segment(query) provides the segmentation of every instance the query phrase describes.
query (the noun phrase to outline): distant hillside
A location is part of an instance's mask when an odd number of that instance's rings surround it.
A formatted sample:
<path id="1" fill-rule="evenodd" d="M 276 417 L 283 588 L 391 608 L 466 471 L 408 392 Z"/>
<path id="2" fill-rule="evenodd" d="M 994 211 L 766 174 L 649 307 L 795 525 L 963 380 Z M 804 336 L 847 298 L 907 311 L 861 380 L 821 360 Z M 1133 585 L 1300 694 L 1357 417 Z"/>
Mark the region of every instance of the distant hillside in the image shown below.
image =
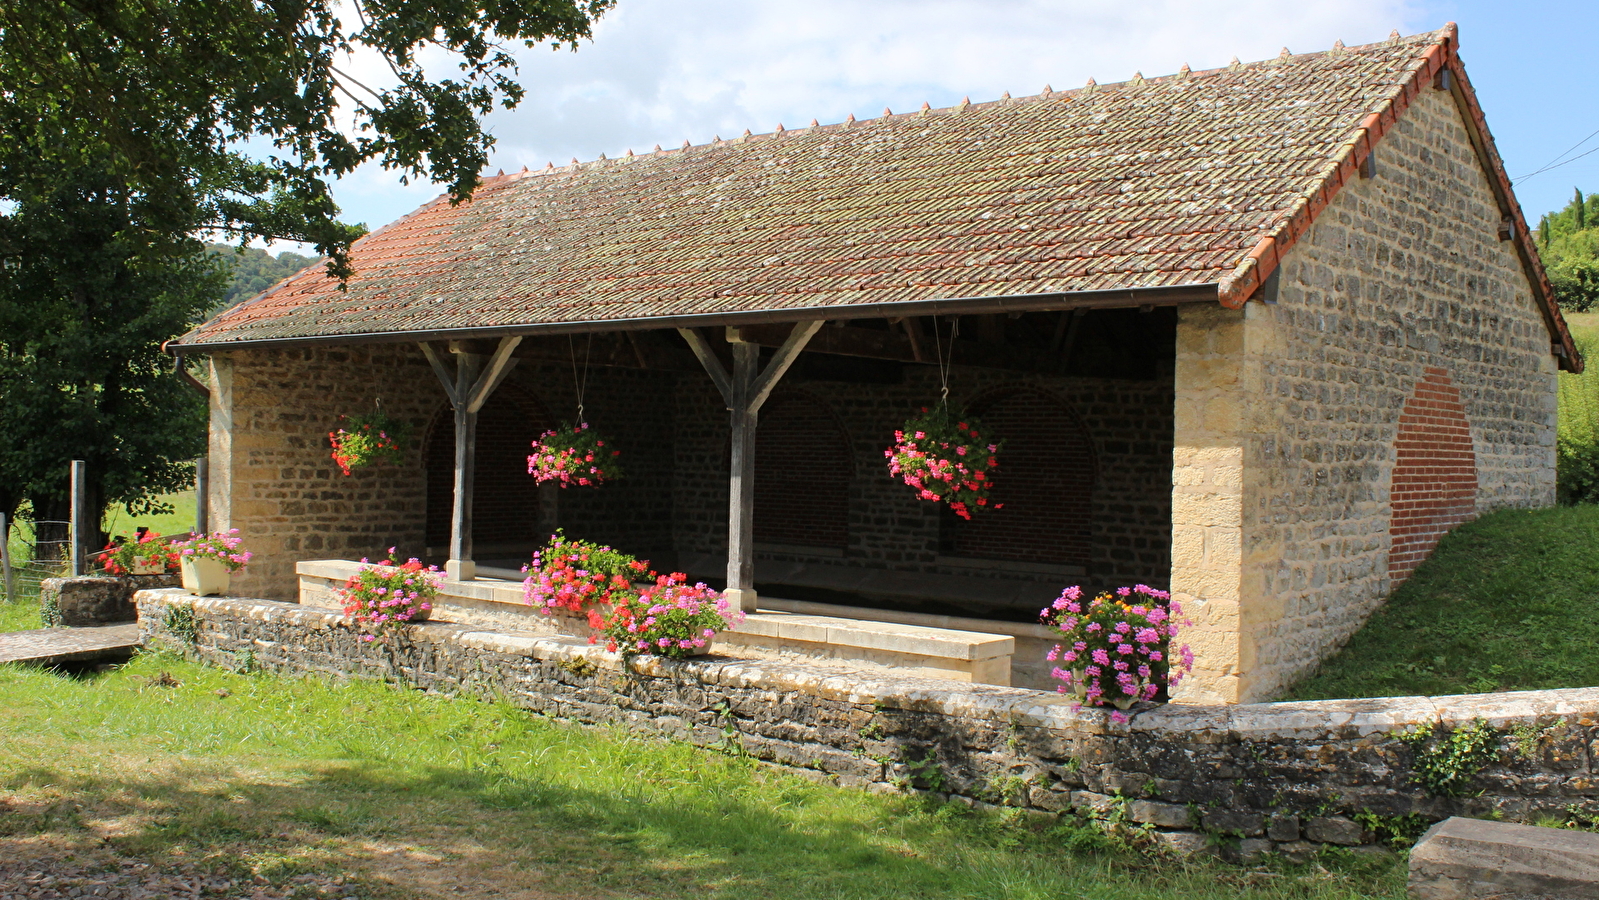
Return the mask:
<path id="1" fill-rule="evenodd" d="M 1558 302 L 1565 310 L 1582 312 L 1599 311 L 1599 194 L 1584 195 L 1581 190 L 1576 190 L 1573 201 L 1561 210 L 1545 215 L 1540 221 L 1536 236 L 1541 257 L 1555 291 Z"/>
<path id="2" fill-rule="evenodd" d="M 256 248 L 246 248 L 240 253 L 236 247 L 219 244 L 207 244 L 208 250 L 219 256 L 232 271 L 232 278 L 220 308 L 226 308 L 260 293 L 283 279 L 310 265 L 319 262 L 318 258 L 285 252 L 275 257 L 264 250 Z"/>

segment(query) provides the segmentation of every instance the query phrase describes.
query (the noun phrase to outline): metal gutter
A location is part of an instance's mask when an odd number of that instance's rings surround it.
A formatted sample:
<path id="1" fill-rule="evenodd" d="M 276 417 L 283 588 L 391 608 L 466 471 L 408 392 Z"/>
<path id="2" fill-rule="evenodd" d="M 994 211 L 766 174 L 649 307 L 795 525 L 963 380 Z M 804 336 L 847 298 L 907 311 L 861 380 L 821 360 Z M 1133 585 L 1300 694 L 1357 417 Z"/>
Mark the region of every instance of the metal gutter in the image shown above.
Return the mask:
<path id="1" fill-rule="evenodd" d="M 963 315 L 1066 310 L 1080 308 L 1122 308 L 1218 301 L 1218 284 L 1213 282 L 1142 288 L 906 301 L 618 319 L 360 333 L 189 343 L 165 342 L 163 350 L 176 356 L 242 349 L 271 349 L 335 344 L 384 343 L 495 338 L 517 336 L 765 324 L 787 324 L 814 319 L 837 320 L 933 315 Z"/>

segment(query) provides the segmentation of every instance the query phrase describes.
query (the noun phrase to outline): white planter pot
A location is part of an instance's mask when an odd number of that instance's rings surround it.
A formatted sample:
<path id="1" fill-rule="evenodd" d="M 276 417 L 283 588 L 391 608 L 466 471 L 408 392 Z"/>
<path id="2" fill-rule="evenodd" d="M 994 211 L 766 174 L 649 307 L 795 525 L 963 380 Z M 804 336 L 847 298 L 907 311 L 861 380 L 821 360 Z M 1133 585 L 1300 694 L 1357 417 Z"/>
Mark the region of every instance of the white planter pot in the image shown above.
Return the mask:
<path id="1" fill-rule="evenodd" d="M 147 575 L 164 574 L 166 566 L 164 562 L 160 561 L 134 561 L 131 565 L 130 574 L 137 575 Z"/>
<path id="2" fill-rule="evenodd" d="M 210 596 L 226 594 L 229 586 L 231 574 L 226 564 L 216 559 L 183 557 L 179 560 L 183 587 L 192 594 L 198 596 Z"/>

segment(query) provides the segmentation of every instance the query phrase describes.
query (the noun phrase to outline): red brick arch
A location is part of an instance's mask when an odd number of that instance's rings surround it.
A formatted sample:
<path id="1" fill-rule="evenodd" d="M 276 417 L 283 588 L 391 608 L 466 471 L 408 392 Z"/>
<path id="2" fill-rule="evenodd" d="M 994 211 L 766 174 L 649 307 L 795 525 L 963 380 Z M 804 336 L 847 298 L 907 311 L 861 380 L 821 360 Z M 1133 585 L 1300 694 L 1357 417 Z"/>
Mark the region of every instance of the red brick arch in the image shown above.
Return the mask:
<path id="1" fill-rule="evenodd" d="M 1098 478 L 1094 447 L 1087 428 L 1065 400 L 1031 386 L 1001 388 L 979 397 L 968 407 L 993 437 L 1005 441 L 994 477 L 993 499 L 1004 507 L 975 513 L 972 521 L 948 520 L 947 547 L 958 556 L 1087 566 L 1092 552 L 1092 496 Z"/>
<path id="2" fill-rule="evenodd" d="M 531 442 L 554 425 L 538 401 L 512 385 L 501 385 L 479 410 L 473 505 L 473 543 L 484 545 L 537 542 L 540 505 L 536 484 L 526 471 Z M 425 454 L 427 481 L 426 508 L 426 541 L 431 548 L 449 544 L 454 482 L 454 430 L 452 409 L 446 403 L 435 415 L 428 432 Z"/>
<path id="3" fill-rule="evenodd" d="M 1429 367 L 1401 411 L 1395 444 L 1396 458 L 1390 485 L 1391 510 L 1389 569 L 1391 579 L 1402 581 L 1430 554 L 1441 536 L 1455 526 L 1475 516 L 1478 483 L 1474 447 L 1458 389 L 1443 369 Z"/>
<path id="4" fill-rule="evenodd" d="M 754 538 L 760 542 L 843 549 L 848 545 L 849 488 L 855 471 L 849 438 L 836 416 L 822 401 L 804 392 L 786 391 L 771 398 L 760 411 L 757 425 L 754 497 Z"/>

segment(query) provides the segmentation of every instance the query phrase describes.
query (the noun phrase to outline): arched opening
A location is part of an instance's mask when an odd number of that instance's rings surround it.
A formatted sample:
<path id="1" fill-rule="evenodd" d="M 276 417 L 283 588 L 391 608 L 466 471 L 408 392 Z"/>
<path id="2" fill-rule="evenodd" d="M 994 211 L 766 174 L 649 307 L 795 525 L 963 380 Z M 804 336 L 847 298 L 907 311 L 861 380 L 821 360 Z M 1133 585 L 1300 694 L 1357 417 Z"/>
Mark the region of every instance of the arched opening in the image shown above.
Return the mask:
<path id="1" fill-rule="evenodd" d="M 481 560 L 496 554 L 519 556 L 531 550 L 541 537 L 538 533 L 540 509 L 538 488 L 527 472 L 527 459 L 531 442 L 550 427 L 538 402 L 509 386 L 503 386 L 491 395 L 480 411 L 477 424 L 473 513 L 474 555 Z M 453 503 L 454 467 L 454 428 L 452 411 L 446 404 L 435 416 L 429 430 L 425 454 L 427 481 L 426 538 L 431 554 L 447 553 Z"/>
<path id="2" fill-rule="evenodd" d="M 1401 412 L 1395 446 L 1396 456 L 1390 487 L 1391 504 L 1389 574 L 1396 583 L 1405 579 L 1432 551 L 1440 537 L 1454 527 L 1476 515 L 1477 479 L 1474 448 L 1459 392 L 1444 369 L 1428 368 Z"/>
<path id="3" fill-rule="evenodd" d="M 786 393 L 770 399 L 760 412 L 756 438 L 754 499 L 754 538 L 763 543 L 844 549 L 848 542 L 848 511 L 849 487 L 854 467 L 848 438 L 836 419 L 822 403 L 806 394 Z"/>
<path id="4" fill-rule="evenodd" d="M 1092 498 L 1097 472 L 1093 446 L 1085 427 L 1065 402 L 1040 390 L 1025 387 L 1005 390 L 980 399 L 970 407 L 973 415 L 981 419 L 988 433 L 1005 442 L 993 478 L 992 500 L 1002 508 L 977 511 L 969 522 L 950 515 L 945 522 L 945 550 L 958 556 L 1055 564 L 1087 566 L 1092 553 Z"/>

